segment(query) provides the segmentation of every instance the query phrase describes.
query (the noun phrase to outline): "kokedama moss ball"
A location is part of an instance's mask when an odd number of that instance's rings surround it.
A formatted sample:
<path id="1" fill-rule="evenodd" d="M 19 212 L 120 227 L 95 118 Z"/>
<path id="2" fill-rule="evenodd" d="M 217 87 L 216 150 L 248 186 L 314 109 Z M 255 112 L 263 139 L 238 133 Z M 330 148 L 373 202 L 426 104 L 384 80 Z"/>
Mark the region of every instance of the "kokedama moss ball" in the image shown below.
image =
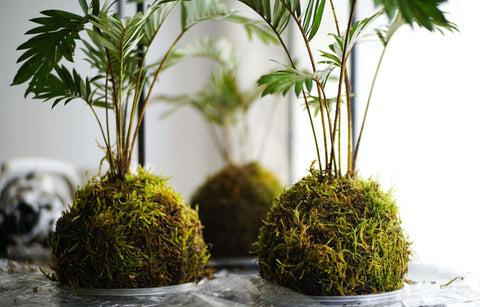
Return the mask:
<path id="1" fill-rule="evenodd" d="M 212 257 L 249 257 L 258 235 L 258 230 L 275 197 L 281 193 L 282 187 L 275 175 L 271 172 L 263 168 L 257 163 L 250 163 L 240 166 L 230 164 L 206 180 L 198 189 L 191 199 L 191 204 L 199 206 L 199 215 L 202 222 L 205 227 L 204 231 L 205 241 L 213 244 L 212 251 Z"/>
<path id="2" fill-rule="evenodd" d="M 205 275 L 204 267 L 209 257 L 209 253 L 202 237 L 202 227 L 197 212 L 184 203 L 178 194 L 174 192 L 165 180 L 139 169 L 138 175 L 127 175 L 125 180 L 110 180 L 106 178 L 95 178 L 77 192 L 74 203 L 57 221 L 56 230 L 51 241 L 53 268 L 57 280 L 73 287 L 96 288 L 132 288 L 165 286 L 197 281 Z"/>
<path id="3" fill-rule="evenodd" d="M 260 230 L 257 253 L 261 276 L 265 279 L 296 290 L 307 295 L 329 296 L 370 294 L 396 290 L 402 287 L 410 255 L 410 244 L 406 239 L 400 224 L 396 204 L 390 193 L 381 192 L 378 184 L 370 180 L 342 177 L 343 178 L 320 177 L 318 171 L 312 171 L 310 175 L 305 177 L 285 192 L 274 202 L 273 206 Z"/>

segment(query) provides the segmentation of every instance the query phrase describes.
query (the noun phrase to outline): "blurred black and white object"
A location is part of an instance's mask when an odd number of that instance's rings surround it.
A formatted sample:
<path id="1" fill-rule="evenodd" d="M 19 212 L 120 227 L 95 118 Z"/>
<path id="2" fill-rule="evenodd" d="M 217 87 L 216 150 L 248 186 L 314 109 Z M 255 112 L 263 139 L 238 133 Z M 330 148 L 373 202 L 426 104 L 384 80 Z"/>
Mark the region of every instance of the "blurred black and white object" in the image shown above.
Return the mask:
<path id="1" fill-rule="evenodd" d="M 32 254 L 38 254 L 46 245 L 49 238 L 54 230 L 56 221 L 67 206 L 73 202 L 75 191 L 80 183 L 80 178 L 76 168 L 66 162 L 42 158 L 17 158 L 6 162 L 1 165 L 0 176 L 0 253 L 10 257 L 23 257 Z"/>

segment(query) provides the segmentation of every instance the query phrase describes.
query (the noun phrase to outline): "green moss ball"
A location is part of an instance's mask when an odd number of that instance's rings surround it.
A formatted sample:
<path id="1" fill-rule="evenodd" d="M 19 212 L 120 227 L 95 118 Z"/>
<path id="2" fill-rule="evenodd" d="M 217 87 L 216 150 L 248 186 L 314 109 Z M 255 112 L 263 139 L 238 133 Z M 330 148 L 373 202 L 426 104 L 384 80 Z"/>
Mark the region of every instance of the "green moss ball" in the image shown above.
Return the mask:
<path id="1" fill-rule="evenodd" d="M 57 280 L 72 287 L 93 288 L 136 288 L 165 286 L 197 281 L 205 275 L 204 267 L 210 256 L 202 235 L 202 227 L 197 212 L 184 203 L 178 194 L 174 192 L 165 180 L 140 169 L 137 175 L 127 175 L 125 180 L 111 180 L 106 177 L 93 179 L 85 186 L 78 190 L 73 206 L 63 213 L 56 225 L 56 230 L 51 241 L 52 256 L 54 275 Z"/>
<path id="2" fill-rule="evenodd" d="M 258 259 L 261 276 L 265 279 L 296 290 L 307 295 L 328 296 L 371 294 L 396 290 L 402 287 L 410 255 L 410 244 L 407 240 L 401 227 L 396 204 L 390 193 L 382 192 L 376 182 L 356 178 L 342 178 L 320 177 L 318 172 L 312 170 L 310 175 L 305 177 L 285 192 L 274 202 L 273 206 L 260 230 L 257 246 Z"/>
<path id="3" fill-rule="evenodd" d="M 191 204 L 199 206 L 199 216 L 205 227 L 204 231 L 205 241 L 212 244 L 212 257 L 222 258 L 227 257 L 249 257 L 258 235 L 258 230 L 275 197 L 281 193 L 282 187 L 275 175 L 262 167 L 257 163 L 251 163 L 240 166 L 230 164 L 209 178 L 200 186 L 191 199 Z"/>

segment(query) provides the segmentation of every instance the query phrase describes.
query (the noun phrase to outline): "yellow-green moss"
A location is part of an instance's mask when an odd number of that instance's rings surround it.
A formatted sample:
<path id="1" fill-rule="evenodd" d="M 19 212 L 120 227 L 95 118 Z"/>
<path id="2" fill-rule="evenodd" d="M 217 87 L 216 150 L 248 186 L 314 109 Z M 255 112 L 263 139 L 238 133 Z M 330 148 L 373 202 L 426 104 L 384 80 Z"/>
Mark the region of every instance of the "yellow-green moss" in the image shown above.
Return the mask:
<path id="1" fill-rule="evenodd" d="M 51 241 L 53 268 L 56 280 L 74 287 L 97 288 L 128 288 L 165 286 L 197 281 L 205 275 L 204 267 L 209 257 L 209 253 L 202 237 L 202 228 L 197 212 L 184 203 L 178 194 L 174 192 L 165 180 L 139 169 L 138 175 L 126 175 L 125 180 L 110 180 L 106 177 L 93 179 L 85 186 L 78 190 L 74 203 L 57 221 L 56 230 Z"/>
<path id="2" fill-rule="evenodd" d="M 198 204 L 200 219 L 205 227 L 204 231 L 205 241 L 213 244 L 212 251 L 212 257 L 242 257 L 249 256 L 258 235 L 258 229 L 271 206 L 273 199 L 281 193 L 282 188 L 276 176 L 271 172 L 263 168 L 257 163 L 251 163 L 240 166 L 230 164 L 206 180 L 198 189 L 191 199 L 191 204 Z"/>
<path id="3" fill-rule="evenodd" d="M 261 276 L 266 279 L 309 295 L 351 295 L 377 293 L 395 290 L 402 287 L 404 274 L 406 273 L 410 254 L 410 244 L 406 239 L 400 224 L 396 204 L 390 193 L 381 192 L 378 184 L 370 180 L 364 180 L 357 178 L 342 178 L 320 177 L 318 171 L 312 171 L 310 175 L 305 177 L 281 195 L 275 202 L 260 230 L 257 250 Z"/>

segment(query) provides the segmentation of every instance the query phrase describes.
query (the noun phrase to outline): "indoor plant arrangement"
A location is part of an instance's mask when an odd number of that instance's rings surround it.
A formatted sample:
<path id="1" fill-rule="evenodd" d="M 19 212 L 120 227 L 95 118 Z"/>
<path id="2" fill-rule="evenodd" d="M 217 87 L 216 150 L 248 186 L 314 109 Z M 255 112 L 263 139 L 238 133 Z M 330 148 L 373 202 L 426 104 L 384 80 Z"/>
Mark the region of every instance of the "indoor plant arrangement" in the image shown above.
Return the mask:
<path id="1" fill-rule="evenodd" d="M 455 26 L 446 19 L 443 13 L 438 7 L 444 0 L 429 0 L 397 1 L 375 0 L 375 4 L 381 8 L 375 14 L 359 21 L 354 21 L 355 8 L 358 1 L 350 1 L 348 18 L 344 24 L 337 17 L 334 1 L 318 0 L 301 1 L 295 0 L 262 1 L 256 0 L 239 0 L 259 14 L 277 36 L 290 61 L 279 70 L 261 77 L 257 83 L 265 87 L 263 94 L 294 92 L 304 103 L 312 129 L 316 149 L 318 168 L 313 163 L 309 174 L 283 193 L 274 203 L 260 231 L 257 246 L 258 259 L 261 276 L 266 279 L 309 295 L 326 296 L 370 294 L 397 290 L 403 286 L 403 279 L 411 253 L 410 246 L 401 227 L 397 206 L 390 192 L 383 192 L 375 181 L 361 178 L 355 166 L 373 88 L 384 53 L 393 35 L 402 24 L 415 24 L 429 30 L 455 30 Z M 388 21 L 386 25 L 375 29 L 375 34 L 380 40 L 383 49 L 371 87 L 358 137 L 354 138 L 352 126 L 352 96 L 348 60 L 353 47 L 361 35 L 368 30 L 373 22 L 386 15 Z M 302 40 L 310 68 L 304 71 L 299 68 L 281 35 L 290 24 Z M 326 12 L 333 14 L 337 33 L 327 34 L 332 40 L 328 50 L 317 53 L 312 49 L 311 41 L 320 35 L 321 22 Z M 313 113 L 320 116 L 320 133 L 316 134 Z"/>
<path id="2" fill-rule="evenodd" d="M 191 199 L 191 205 L 199 205 L 199 216 L 205 228 L 204 233 L 205 241 L 212 244 L 211 252 L 214 259 L 227 258 L 251 257 L 251 251 L 258 234 L 258 229 L 271 206 L 273 199 L 279 195 L 282 190 L 282 186 L 274 173 L 264 168 L 248 154 L 250 131 L 248 121 L 248 115 L 252 105 L 259 99 L 260 91 L 255 85 L 252 90 L 242 90 L 237 79 L 237 73 L 241 57 L 237 49 L 230 41 L 223 39 L 213 41 L 209 38 L 205 38 L 177 51 L 183 57 L 206 57 L 216 62 L 217 66 L 212 72 L 207 84 L 197 93 L 170 97 L 161 97 L 162 99 L 175 104 L 174 110 L 181 106 L 188 105 L 196 109 L 210 126 L 211 135 L 224 162 L 223 168 L 209 177 L 198 188 Z"/>
<path id="3" fill-rule="evenodd" d="M 262 27 L 256 27 L 217 0 L 153 0 L 143 13 L 121 18 L 112 9 L 115 2 L 100 4 L 100 0 L 78 0 L 84 16 L 61 10 L 47 10 L 42 12 L 42 16 L 31 20 L 38 25 L 25 34 L 32 36 L 17 49 L 24 51 L 17 62 L 23 62 L 14 78 L 13 85 L 29 83 L 25 94 L 44 101 L 53 101 L 53 108 L 62 101 L 65 105 L 73 101 L 83 101 L 90 108 L 100 127 L 106 156 L 102 159 L 108 163 L 108 171 L 89 180 L 88 184 L 77 191 L 74 202 L 58 221 L 51 242 L 53 277 L 63 283 L 74 287 L 95 288 L 129 288 L 165 286 L 197 281 L 205 275 L 205 264 L 210 256 L 202 235 L 202 227 L 196 210 L 187 205 L 165 180 L 152 174 L 139 166 L 136 172 L 131 171 L 133 149 L 150 96 L 161 72 L 180 60 L 170 56 L 185 33 L 200 22 L 222 18 L 245 24 L 249 31 L 262 32 Z M 177 7 L 180 12 L 181 25 L 177 36 L 159 59 L 150 59 L 151 50 L 163 24 Z M 90 76 L 84 77 L 72 66 L 82 60 L 91 65 Z M 86 57 L 80 60 L 73 55 L 80 49 Z M 102 121 L 99 110 L 105 113 Z"/>

